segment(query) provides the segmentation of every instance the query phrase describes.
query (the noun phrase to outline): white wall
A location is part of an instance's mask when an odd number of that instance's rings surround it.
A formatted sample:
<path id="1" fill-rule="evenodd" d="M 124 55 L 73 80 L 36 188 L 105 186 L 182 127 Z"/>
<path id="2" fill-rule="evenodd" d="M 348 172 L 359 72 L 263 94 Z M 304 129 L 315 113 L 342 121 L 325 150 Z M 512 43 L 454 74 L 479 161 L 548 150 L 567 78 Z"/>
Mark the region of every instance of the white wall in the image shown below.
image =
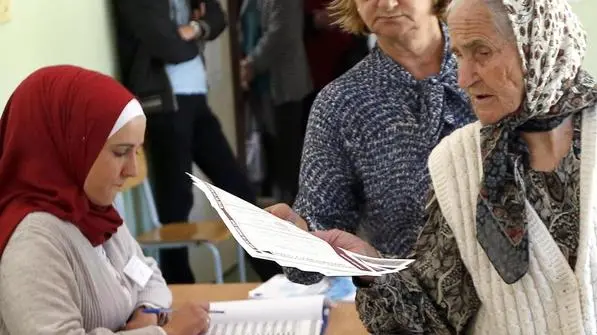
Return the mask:
<path id="1" fill-rule="evenodd" d="M 3 108 L 9 96 L 20 81 L 37 68 L 48 65 L 61 64 L 73 64 L 93 69 L 113 76 L 116 72 L 108 8 L 108 1 L 86 0 L 81 1 L 65 0 L 12 0 L 12 20 L 0 25 L 0 104 Z"/>
<path id="2" fill-rule="evenodd" d="M 597 0 L 578 0 L 573 2 L 572 7 L 574 11 L 579 17 L 584 27 L 588 33 L 588 46 L 587 53 L 585 57 L 584 66 L 593 76 L 597 76 L 597 21 L 595 18 L 595 14 L 597 14 Z"/>

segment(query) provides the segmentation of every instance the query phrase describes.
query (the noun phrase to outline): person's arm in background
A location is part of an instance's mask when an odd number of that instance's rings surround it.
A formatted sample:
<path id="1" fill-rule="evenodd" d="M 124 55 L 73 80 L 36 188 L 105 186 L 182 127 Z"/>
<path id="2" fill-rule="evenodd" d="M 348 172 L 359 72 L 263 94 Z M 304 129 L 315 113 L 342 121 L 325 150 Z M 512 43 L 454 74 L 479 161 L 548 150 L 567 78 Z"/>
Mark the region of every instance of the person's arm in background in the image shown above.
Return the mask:
<path id="1" fill-rule="evenodd" d="M 191 7 L 194 11 L 193 20 L 198 22 L 200 29 L 198 39 L 210 41 L 215 40 L 224 31 L 227 26 L 227 22 L 226 15 L 221 6 L 218 0 L 191 0 Z"/>
<path id="2" fill-rule="evenodd" d="M 198 55 L 198 48 L 194 42 L 184 40 L 180 35 L 178 27 L 171 19 L 169 15 L 169 1 L 125 0 L 115 0 L 115 7 L 122 23 L 141 41 L 143 46 L 152 57 L 161 61 L 174 64 L 183 62 L 192 59 Z"/>
<path id="3" fill-rule="evenodd" d="M 355 108 L 347 102 L 338 101 L 337 92 L 325 89 L 318 96 L 313 105 L 308 125 L 305 139 L 299 179 L 299 191 L 293 207 L 298 214 L 308 222 L 310 230 L 327 230 L 336 228 L 353 233 L 357 230 L 359 215 L 358 202 L 356 198 L 356 189 L 359 185 L 344 147 L 344 137 L 340 130 L 342 121 L 341 117 L 334 111 Z M 290 281 L 307 284 L 311 284 L 319 281 L 324 277 L 320 274 L 303 272 L 295 269 L 285 268 L 285 273 Z"/>
<path id="4" fill-rule="evenodd" d="M 311 36 L 317 35 L 320 31 L 328 29 L 334 29 L 332 22 L 328 13 L 326 9 L 317 9 L 312 11 L 304 10 L 304 34 L 307 38 Z"/>
<path id="5" fill-rule="evenodd" d="M 480 305 L 471 277 L 460 257 L 459 249 L 452 231 L 442 214 L 433 192 L 427 207 L 428 219 L 415 245 L 415 261 L 406 269 L 396 273 L 379 277 L 358 289 L 356 299 L 357 309 L 364 326 L 373 334 L 444 334 L 465 333 L 470 322 L 477 312 Z"/>
<path id="6" fill-rule="evenodd" d="M 302 29 L 298 29 L 291 24 L 296 21 L 295 17 L 298 11 L 302 12 L 302 8 L 297 5 L 303 3 L 299 1 L 279 0 L 268 0 L 274 2 L 271 7 L 271 11 L 264 29 L 263 34 L 255 47 L 243 62 L 246 67 L 250 68 L 250 72 L 253 76 L 267 72 L 271 64 L 282 54 L 288 51 L 288 42 L 297 38 L 302 40 Z"/>

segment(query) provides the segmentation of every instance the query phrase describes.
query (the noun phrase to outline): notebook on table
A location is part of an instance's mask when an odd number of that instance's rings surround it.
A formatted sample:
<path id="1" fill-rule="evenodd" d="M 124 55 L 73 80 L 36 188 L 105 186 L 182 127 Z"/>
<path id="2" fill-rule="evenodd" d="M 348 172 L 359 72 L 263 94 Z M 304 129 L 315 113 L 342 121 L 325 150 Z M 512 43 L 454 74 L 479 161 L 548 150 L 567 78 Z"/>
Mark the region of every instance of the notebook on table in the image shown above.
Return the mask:
<path id="1" fill-rule="evenodd" d="M 327 321 L 328 310 L 325 304 L 325 298 L 322 294 L 315 296 L 274 299 L 229 301 L 223 302 L 211 302 L 210 310 L 218 312 L 210 314 L 211 323 L 208 335 L 322 335 Z"/>

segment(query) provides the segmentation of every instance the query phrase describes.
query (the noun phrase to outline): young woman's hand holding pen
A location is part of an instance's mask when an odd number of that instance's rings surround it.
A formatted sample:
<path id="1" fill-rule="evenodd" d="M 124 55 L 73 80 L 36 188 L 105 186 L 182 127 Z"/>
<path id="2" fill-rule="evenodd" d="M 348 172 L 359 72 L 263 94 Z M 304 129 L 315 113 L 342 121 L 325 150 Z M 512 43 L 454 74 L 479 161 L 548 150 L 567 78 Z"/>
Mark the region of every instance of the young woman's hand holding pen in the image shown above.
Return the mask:
<path id="1" fill-rule="evenodd" d="M 205 333 L 209 328 L 210 321 L 209 310 L 209 303 L 203 302 L 190 302 L 176 309 L 171 312 L 169 321 L 163 328 L 168 335 L 193 335 Z"/>

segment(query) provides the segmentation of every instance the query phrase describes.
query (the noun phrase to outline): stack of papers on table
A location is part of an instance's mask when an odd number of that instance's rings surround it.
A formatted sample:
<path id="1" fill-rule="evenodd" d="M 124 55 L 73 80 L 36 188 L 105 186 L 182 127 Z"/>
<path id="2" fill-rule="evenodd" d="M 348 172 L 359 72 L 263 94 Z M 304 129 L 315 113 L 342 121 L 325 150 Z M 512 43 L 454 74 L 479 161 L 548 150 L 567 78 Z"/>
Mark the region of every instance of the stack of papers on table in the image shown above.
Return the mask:
<path id="1" fill-rule="evenodd" d="M 280 274 L 275 276 L 249 292 L 249 298 L 258 299 L 267 299 L 288 297 L 292 297 L 316 295 L 323 295 L 331 287 L 330 282 L 326 278 L 318 283 L 311 285 L 304 285 L 291 282 L 284 275 Z"/>
<path id="2" fill-rule="evenodd" d="M 325 295 L 326 299 L 332 302 L 353 302 L 356 292 L 356 287 L 354 286 L 350 277 L 324 277 L 320 282 L 310 285 L 305 285 L 294 283 L 287 279 L 282 273 L 271 278 L 253 290 L 249 291 L 249 298 L 254 299 L 270 299 L 317 295 Z"/>
<path id="3" fill-rule="evenodd" d="M 324 295 L 314 296 L 260 300 L 250 300 L 215 302 L 210 302 L 210 310 L 218 311 L 210 314 L 211 320 L 207 335 L 254 335 L 258 334 L 279 335 L 321 335 L 325 329 L 327 322 L 328 309 L 325 304 Z"/>
<path id="4" fill-rule="evenodd" d="M 245 250 L 252 257 L 274 261 L 285 267 L 294 267 L 306 272 L 317 272 L 327 276 L 379 276 L 385 274 L 397 272 L 406 268 L 413 261 L 408 259 L 387 259 L 366 257 L 341 248 L 336 248 L 309 233 L 302 230 L 291 223 L 278 218 L 254 205 L 247 202 L 189 174 L 196 186 L 204 192 L 206 196 L 236 240 Z"/>

